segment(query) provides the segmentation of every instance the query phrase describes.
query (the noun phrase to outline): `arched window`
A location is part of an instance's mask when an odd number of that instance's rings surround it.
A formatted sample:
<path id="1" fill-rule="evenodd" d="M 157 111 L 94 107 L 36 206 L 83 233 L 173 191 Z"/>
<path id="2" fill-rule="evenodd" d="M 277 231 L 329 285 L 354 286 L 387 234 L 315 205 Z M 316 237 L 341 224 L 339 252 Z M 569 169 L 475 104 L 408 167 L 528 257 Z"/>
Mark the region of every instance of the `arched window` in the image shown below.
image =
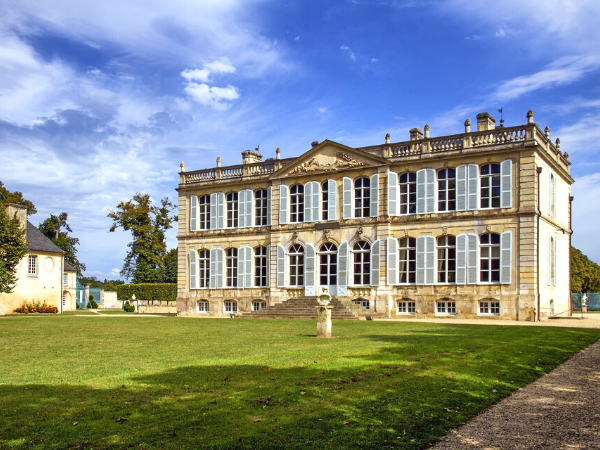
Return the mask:
<path id="1" fill-rule="evenodd" d="M 254 247 L 254 270 L 255 268 L 254 285 L 256 287 L 267 287 L 267 248 L 263 246 L 259 247 Z"/>
<path id="2" fill-rule="evenodd" d="M 198 288 L 209 288 L 210 270 L 210 258 L 208 250 L 198 250 L 198 273 L 199 277 L 198 282 Z"/>
<path id="3" fill-rule="evenodd" d="M 414 284 L 416 281 L 416 238 L 403 238 L 399 240 L 399 246 L 398 250 L 399 260 L 399 282 L 403 284 Z"/>
<path id="4" fill-rule="evenodd" d="M 327 180 L 322 183 L 321 188 L 322 213 L 322 220 L 326 221 L 329 220 L 328 210 L 329 206 L 328 191 L 328 180 Z"/>
<path id="5" fill-rule="evenodd" d="M 238 261 L 238 249 L 234 248 L 227 248 L 226 251 L 226 287 L 237 287 Z"/>
<path id="6" fill-rule="evenodd" d="M 438 280 L 439 283 L 456 283 L 456 237 L 449 235 L 447 236 L 441 236 L 437 238 L 437 244 Z"/>
<path id="7" fill-rule="evenodd" d="M 400 214 L 416 214 L 416 173 L 411 172 L 400 175 L 399 180 L 400 202 Z"/>
<path id="8" fill-rule="evenodd" d="M 438 170 L 438 211 L 452 211 L 456 210 L 456 178 L 455 169 L 451 168 Z"/>
<path id="9" fill-rule="evenodd" d="M 209 311 L 209 302 L 207 301 L 198 301 L 197 304 L 197 312 L 200 313 L 208 313 Z"/>
<path id="10" fill-rule="evenodd" d="M 354 182 L 354 195 L 355 211 L 354 218 L 370 217 L 370 179 L 366 177 L 357 178 Z"/>
<path id="11" fill-rule="evenodd" d="M 238 227 L 238 193 L 236 192 L 226 194 L 227 223 L 227 228 L 234 228 Z"/>
<path id="12" fill-rule="evenodd" d="M 298 184 L 291 187 L 290 192 L 290 222 L 304 222 L 304 186 L 299 184 Z"/>
<path id="13" fill-rule="evenodd" d="M 353 277 L 354 285 L 370 285 L 370 264 L 371 248 L 369 243 L 365 241 L 359 241 L 354 244 L 352 251 L 353 255 Z"/>
<path id="14" fill-rule="evenodd" d="M 267 212 L 268 204 L 267 206 L 268 198 L 267 200 L 268 193 L 266 189 L 262 189 L 254 192 L 255 206 L 255 226 L 263 226 L 267 225 Z"/>
<path id="15" fill-rule="evenodd" d="M 480 166 L 480 208 L 500 208 L 500 164 L 491 163 Z"/>
<path id="16" fill-rule="evenodd" d="M 299 244 L 294 244 L 290 249 L 288 253 L 289 257 L 289 266 L 290 282 L 290 286 L 304 286 L 304 248 Z"/>
<path id="17" fill-rule="evenodd" d="M 337 248 L 335 244 L 331 243 L 323 243 L 319 249 L 319 284 L 322 286 L 337 285 Z"/>
<path id="18" fill-rule="evenodd" d="M 198 197 L 199 215 L 199 226 L 201 230 L 206 230 L 210 229 L 210 196 L 206 195 Z"/>
<path id="19" fill-rule="evenodd" d="M 500 282 L 500 235 L 493 233 L 485 233 L 480 236 L 480 282 L 490 282 L 495 283 Z"/>

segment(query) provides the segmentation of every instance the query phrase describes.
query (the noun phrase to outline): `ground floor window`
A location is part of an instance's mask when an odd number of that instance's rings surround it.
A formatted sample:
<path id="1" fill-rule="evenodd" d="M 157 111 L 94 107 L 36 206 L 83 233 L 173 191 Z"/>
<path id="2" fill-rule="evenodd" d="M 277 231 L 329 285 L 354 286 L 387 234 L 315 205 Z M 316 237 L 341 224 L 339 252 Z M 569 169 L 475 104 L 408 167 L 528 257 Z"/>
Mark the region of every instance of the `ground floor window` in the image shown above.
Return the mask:
<path id="1" fill-rule="evenodd" d="M 197 304 L 197 312 L 200 313 L 208 313 L 209 311 L 209 302 L 205 301 L 198 301 Z"/>
<path id="2" fill-rule="evenodd" d="M 401 314 L 415 314 L 415 302 L 411 301 L 398 301 L 398 313 Z"/>
<path id="3" fill-rule="evenodd" d="M 363 307 L 367 309 L 370 309 L 370 301 L 366 300 L 358 299 L 360 300 L 355 300 L 354 303 Z"/>
<path id="4" fill-rule="evenodd" d="M 266 308 L 266 301 L 253 301 L 252 304 L 252 310 L 255 311 Z"/>
<path id="5" fill-rule="evenodd" d="M 225 301 L 224 303 L 225 313 L 227 313 L 236 314 L 238 310 L 236 301 Z"/>
<path id="6" fill-rule="evenodd" d="M 499 315 L 500 311 L 499 302 L 495 301 L 480 301 L 479 304 L 479 314 L 482 315 Z"/>
<path id="7" fill-rule="evenodd" d="M 455 302 L 453 301 L 439 301 L 437 302 L 436 303 L 436 314 L 446 314 L 451 315 L 456 314 L 456 309 Z"/>

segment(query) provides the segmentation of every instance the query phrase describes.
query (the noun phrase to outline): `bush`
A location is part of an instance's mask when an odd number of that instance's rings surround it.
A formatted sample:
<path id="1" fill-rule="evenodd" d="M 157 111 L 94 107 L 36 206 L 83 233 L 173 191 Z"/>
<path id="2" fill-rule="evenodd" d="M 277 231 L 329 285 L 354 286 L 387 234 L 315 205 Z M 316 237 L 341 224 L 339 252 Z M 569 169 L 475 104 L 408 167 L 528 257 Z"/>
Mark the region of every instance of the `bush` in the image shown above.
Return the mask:
<path id="1" fill-rule="evenodd" d="M 81 309 L 81 305 L 80 307 L 79 303 L 76 303 L 76 309 Z"/>
<path id="2" fill-rule="evenodd" d="M 98 304 L 92 299 L 94 298 L 90 298 L 90 302 L 89 303 L 92 309 L 96 309 L 98 308 Z"/>
<path id="3" fill-rule="evenodd" d="M 49 306 L 45 301 L 41 302 L 38 300 L 30 303 L 26 301 L 19 307 L 14 310 L 15 313 L 22 313 L 26 314 L 33 313 L 46 313 L 55 314 L 59 312 L 57 307 L 53 306 Z"/>
<path id="4" fill-rule="evenodd" d="M 175 301 L 177 297 L 177 283 L 161 283 L 153 284 L 145 283 L 143 284 L 134 284 L 120 285 L 116 286 L 117 298 L 123 301 L 130 300 L 134 294 L 137 300 L 152 300 Z"/>
<path id="5" fill-rule="evenodd" d="M 130 304 L 129 300 L 128 302 L 127 300 L 123 305 L 123 310 L 126 312 L 134 312 L 135 310 L 135 306 Z"/>

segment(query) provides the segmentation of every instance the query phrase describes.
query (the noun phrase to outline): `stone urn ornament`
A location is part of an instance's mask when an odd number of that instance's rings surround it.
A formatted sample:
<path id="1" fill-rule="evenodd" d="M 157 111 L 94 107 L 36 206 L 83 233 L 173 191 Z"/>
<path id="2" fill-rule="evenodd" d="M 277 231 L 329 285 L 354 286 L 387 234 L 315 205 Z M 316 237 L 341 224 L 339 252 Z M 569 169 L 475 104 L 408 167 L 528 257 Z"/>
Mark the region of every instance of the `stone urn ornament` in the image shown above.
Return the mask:
<path id="1" fill-rule="evenodd" d="M 331 296 L 328 292 L 328 288 L 326 287 L 322 287 L 322 293 L 318 296 L 317 301 L 320 306 L 328 306 L 331 301 Z"/>
<path id="2" fill-rule="evenodd" d="M 333 306 L 329 305 L 332 296 L 328 292 L 328 287 L 321 287 L 322 293 L 317 298 L 318 307 L 316 307 L 317 311 L 317 338 L 331 338 L 332 332 L 332 322 L 331 317 Z"/>

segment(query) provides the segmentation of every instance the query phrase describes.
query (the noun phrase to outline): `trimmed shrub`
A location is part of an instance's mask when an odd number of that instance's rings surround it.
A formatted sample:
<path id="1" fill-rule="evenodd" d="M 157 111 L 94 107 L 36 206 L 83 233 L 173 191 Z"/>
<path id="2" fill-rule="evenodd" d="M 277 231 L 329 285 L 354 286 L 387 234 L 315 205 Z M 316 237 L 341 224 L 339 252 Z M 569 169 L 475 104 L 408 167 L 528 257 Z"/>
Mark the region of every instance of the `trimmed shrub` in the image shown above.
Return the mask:
<path id="1" fill-rule="evenodd" d="M 129 301 L 126 301 L 123 305 L 123 310 L 126 312 L 134 312 L 135 310 L 135 306 L 130 304 Z"/>
<path id="2" fill-rule="evenodd" d="M 98 305 L 94 300 L 92 296 L 90 296 L 90 301 L 89 303 L 92 309 L 97 309 L 98 307 Z"/>
<path id="3" fill-rule="evenodd" d="M 177 284 L 173 283 L 160 283 L 154 284 L 145 283 L 141 284 L 129 284 L 116 286 L 117 298 L 119 300 L 130 300 L 134 294 L 137 300 L 150 300 L 175 301 L 177 297 Z"/>

